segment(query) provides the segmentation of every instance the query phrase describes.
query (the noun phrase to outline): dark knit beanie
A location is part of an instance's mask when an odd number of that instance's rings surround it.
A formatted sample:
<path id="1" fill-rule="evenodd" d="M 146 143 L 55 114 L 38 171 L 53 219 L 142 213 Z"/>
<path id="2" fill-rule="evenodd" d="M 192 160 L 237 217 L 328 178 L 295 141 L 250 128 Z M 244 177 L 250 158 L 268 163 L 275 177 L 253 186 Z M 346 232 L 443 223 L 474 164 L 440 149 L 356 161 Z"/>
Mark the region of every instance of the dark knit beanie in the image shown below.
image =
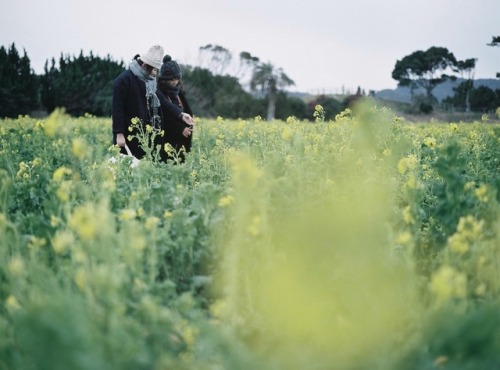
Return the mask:
<path id="1" fill-rule="evenodd" d="M 181 79 L 182 75 L 180 68 L 177 62 L 173 60 L 172 59 L 170 55 L 165 55 L 163 59 L 163 64 L 161 65 L 160 72 L 160 77 L 163 79 L 168 80 L 177 79 Z"/>

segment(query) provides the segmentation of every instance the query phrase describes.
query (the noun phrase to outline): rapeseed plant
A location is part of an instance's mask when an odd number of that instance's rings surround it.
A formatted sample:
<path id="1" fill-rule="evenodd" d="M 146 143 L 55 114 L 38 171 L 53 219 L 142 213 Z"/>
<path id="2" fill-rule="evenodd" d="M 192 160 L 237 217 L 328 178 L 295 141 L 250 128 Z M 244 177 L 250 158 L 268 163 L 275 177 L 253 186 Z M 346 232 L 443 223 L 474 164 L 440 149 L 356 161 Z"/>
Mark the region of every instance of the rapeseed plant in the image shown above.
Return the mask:
<path id="1" fill-rule="evenodd" d="M 456 368 L 496 368 L 495 355 L 500 351 L 495 336 L 497 325 L 499 221 L 498 194 L 498 128 L 493 124 L 412 125 L 377 108 L 363 106 L 341 112 L 334 121 L 312 124 L 293 120 L 264 122 L 258 117 L 251 120 L 208 120 L 198 127 L 185 165 L 155 165 L 151 160 L 132 170 L 119 156 L 114 164 L 107 159 L 118 155 L 117 148 L 109 149 L 110 120 L 88 116 L 75 120 L 58 111 L 45 120 L 25 118 L 1 121 L 0 140 L 0 169 L 0 333 L 0 368 L 79 368 L 86 369 L 125 368 L 332 369 L 397 369 L 444 366 Z M 481 356 L 462 350 L 481 347 Z M 28 137 L 32 143 L 29 150 L 22 146 Z"/>

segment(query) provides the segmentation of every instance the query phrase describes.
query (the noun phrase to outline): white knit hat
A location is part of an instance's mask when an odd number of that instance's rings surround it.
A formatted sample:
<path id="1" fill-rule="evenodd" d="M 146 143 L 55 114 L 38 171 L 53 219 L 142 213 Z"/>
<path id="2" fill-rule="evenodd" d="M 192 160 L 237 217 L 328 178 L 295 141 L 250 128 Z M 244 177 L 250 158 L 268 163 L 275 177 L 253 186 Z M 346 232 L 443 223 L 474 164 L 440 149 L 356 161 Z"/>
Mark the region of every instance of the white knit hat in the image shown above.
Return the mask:
<path id="1" fill-rule="evenodd" d="M 160 69 L 162 62 L 164 51 L 163 47 L 159 45 L 154 45 L 144 54 L 140 56 L 140 59 L 145 63 L 157 69 Z"/>

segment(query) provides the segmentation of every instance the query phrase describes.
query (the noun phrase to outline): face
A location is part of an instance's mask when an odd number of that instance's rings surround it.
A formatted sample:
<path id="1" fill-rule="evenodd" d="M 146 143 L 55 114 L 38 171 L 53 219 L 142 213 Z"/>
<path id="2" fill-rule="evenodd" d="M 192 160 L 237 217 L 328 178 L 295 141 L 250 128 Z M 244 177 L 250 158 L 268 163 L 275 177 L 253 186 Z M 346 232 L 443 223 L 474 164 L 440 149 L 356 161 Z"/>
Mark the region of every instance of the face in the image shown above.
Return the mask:
<path id="1" fill-rule="evenodd" d="M 159 81 L 160 84 L 166 87 L 174 87 L 178 85 L 180 80 L 180 79 L 165 80 L 165 79 L 160 78 Z"/>
<path id="2" fill-rule="evenodd" d="M 177 86 L 180 80 L 181 79 L 173 79 L 171 80 L 167 80 L 166 83 L 171 86 L 174 87 L 172 86 Z"/>
<path id="3" fill-rule="evenodd" d="M 154 77 L 157 75 L 158 69 L 151 66 L 145 63 L 143 63 L 142 68 L 150 75 Z"/>

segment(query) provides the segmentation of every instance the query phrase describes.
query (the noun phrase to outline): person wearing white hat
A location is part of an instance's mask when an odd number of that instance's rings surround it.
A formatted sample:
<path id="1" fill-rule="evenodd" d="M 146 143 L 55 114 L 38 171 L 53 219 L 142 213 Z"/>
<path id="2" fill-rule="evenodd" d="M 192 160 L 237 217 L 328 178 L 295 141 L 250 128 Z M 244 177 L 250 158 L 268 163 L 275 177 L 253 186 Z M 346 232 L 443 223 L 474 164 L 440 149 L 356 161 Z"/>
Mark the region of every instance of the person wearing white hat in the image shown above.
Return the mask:
<path id="1" fill-rule="evenodd" d="M 156 129 L 159 137 L 161 130 L 169 130 L 162 118 L 164 112 L 168 112 L 169 117 L 174 116 L 180 121 L 190 125 L 194 125 L 194 121 L 190 114 L 184 113 L 182 109 L 165 98 L 157 89 L 156 75 L 162 64 L 164 52 L 160 45 L 154 45 L 145 53 L 141 55 L 136 55 L 129 65 L 128 69 L 122 72 L 115 80 L 113 84 L 112 111 L 112 123 L 113 143 L 121 148 L 121 153 L 127 154 L 125 146 L 129 148 L 134 157 L 140 159 L 144 157 L 145 153 L 138 140 L 135 136 L 138 131 L 137 126 L 132 125 L 132 120 L 138 118 L 141 125 L 149 125 Z"/>

